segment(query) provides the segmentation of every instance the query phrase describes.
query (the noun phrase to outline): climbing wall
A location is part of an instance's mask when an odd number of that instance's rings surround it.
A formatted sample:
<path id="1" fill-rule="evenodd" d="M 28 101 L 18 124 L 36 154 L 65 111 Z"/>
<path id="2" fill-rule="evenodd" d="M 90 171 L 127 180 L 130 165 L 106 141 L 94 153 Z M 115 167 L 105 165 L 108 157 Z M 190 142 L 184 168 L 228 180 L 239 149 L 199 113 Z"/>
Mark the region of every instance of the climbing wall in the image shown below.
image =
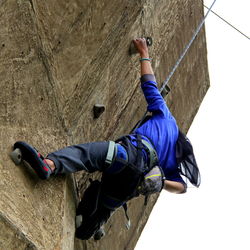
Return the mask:
<path id="1" fill-rule="evenodd" d="M 107 236 L 99 242 L 74 240 L 74 222 L 76 195 L 74 187 L 73 176 L 65 176 L 53 177 L 46 181 L 39 180 L 31 170 L 24 166 L 15 166 L 9 157 L 13 143 L 18 140 L 24 140 L 32 144 L 44 154 L 74 143 L 113 139 L 129 131 L 143 114 L 146 106 L 139 85 L 139 66 L 138 55 L 130 56 L 128 52 L 131 40 L 139 36 L 152 36 L 154 45 L 149 49 L 159 86 L 169 73 L 203 16 L 202 2 L 198 0 L 142 0 L 138 1 L 120 0 L 113 1 L 83 0 L 56 0 L 48 1 L 26 0 L 1 0 L 0 7 L 0 136 L 1 141 L 0 150 L 0 249 L 118 249 L 133 249 L 158 196 L 151 197 L 147 207 L 143 207 L 143 200 L 139 198 L 129 203 L 129 212 L 132 222 L 132 227 L 128 232 L 124 226 L 125 220 L 122 209 L 113 215 L 106 226 Z M 171 91 L 167 101 L 181 128 L 187 131 L 209 86 L 206 52 L 205 34 L 203 29 L 170 82 Z M 87 186 L 89 177 L 100 178 L 99 174 L 90 175 L 84 172 L 75 174 L 79 193 L 82 194 Z M 105 111 L 97 120 L 93 115 L 93 107 L 97 102 L 105 105 Z"/>

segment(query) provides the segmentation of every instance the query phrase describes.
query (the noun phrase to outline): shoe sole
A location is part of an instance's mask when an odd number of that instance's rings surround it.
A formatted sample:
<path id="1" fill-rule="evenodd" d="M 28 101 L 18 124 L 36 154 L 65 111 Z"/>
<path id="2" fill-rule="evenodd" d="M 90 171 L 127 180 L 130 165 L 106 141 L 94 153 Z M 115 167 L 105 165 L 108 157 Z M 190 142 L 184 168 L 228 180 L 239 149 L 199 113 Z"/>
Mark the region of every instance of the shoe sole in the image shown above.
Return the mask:
<path id="1" fill-rule="evenodd" d="M 50 175 L 51 172 L 49 168 L 46 163 L 44 163 L 42 159 L 38 156 L 38 153 L 32 146 L 25 142 L 19 141 L 14 144 L 14 150 L 18 148 L 21 150 L 22 156 L 22 160 L 24 160 L 30 164 L 30 165 L 41 179 L 48 179 Z"/>

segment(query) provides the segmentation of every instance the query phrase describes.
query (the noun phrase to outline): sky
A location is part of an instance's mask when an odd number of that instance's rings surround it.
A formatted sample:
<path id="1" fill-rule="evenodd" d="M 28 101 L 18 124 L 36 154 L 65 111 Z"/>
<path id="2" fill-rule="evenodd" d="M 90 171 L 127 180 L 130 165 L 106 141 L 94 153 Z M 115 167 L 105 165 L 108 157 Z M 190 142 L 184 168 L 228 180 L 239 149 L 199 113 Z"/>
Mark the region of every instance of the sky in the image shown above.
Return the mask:
<path id="1" fill-rule="evenodd" d="M 221 20 L 211 12 L 205 22 L 208 54 L 208 61 L 210 80 L 210 88 L 205 97 L 189 131 L 188 136 L 192 142 L 201 173 L 202 182 L 200 188 L 189 188 L 186 194 L 177 195 L 162 191 L 160 196 L 151 214 L 137 245 L 135 250 L 159 249 L 178 250 L 206 250 L 229 249 L 250 250 L 250 244 L 250 191 L 249 179 L 250 173 L 249 147 L 250 137 L 250 121 L 249 117 L 250 99 L 250 41 Z M 250 0 L 216 0 L 213 10 L 244 33 L 250 38 Z M 209 7 L 213 0 L 204 0 L 205 5 Z"/>

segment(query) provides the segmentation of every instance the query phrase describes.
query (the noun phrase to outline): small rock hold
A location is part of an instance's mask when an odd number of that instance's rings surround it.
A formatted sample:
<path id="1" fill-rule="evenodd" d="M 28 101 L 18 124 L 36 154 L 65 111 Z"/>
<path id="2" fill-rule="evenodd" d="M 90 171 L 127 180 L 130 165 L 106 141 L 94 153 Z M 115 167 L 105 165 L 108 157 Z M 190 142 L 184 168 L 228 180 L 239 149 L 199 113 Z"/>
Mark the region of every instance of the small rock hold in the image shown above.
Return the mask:
<path id="1" fill-rule="evenodd" d="M 94 118 L 99 118 L 101 114 L 105 111 L 105 106 L 102 104 L 95 104 L 93 108 Z"/>
<path id="2" fill-rule="evenodd" d="M 100 228 L 94 235 L 94 240 L 97 240 L 95 241 L 99 240 L 105 236 L 105 233 L 104 228 Z"/>

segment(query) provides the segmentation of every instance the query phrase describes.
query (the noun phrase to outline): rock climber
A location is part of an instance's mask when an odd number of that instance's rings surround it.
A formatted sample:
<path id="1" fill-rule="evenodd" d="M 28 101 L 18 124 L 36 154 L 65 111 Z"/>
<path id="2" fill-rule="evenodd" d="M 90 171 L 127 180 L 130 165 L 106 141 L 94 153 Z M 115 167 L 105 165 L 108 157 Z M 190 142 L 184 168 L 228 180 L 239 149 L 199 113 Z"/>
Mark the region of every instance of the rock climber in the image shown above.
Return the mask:
<path id="1" fill-rule="evenodd" d="M 101 181 L 92 181 L 89 187 L 84 194 L 76 212 L 77 215 L 82 215 L 82 221 L 76 230 L 76 237 L 83 239 L 87 239 L 94 235 L 109 218 L 116 209 L 124 205 L 125 202 L 138 195 L 148 193 L 145 191 L 140 191 L 142 180 L 149 179 L 153 176 L 160 176 L 162 186 L 158 191 L 163 187 L 167 191 L 175 193 L 185 193 L 187 188 L 187 184 L 181 176 L 186 176 L 192 184 L 198 187 L 200 183 L 200 176 L 194 155 L 192 146 L 188 138 L 182 133 L 178 127 L 175 119 L 171 113 L 159 91 L 151 64 L 148 48 L 145 38 L 138 38 L 133 40 L 134 45 L 140 55 L 141 75 L 141 87 L 147 102 L 147 111 L 152 114 L 144 121 L 130 134 L 122 137 L 114 141 L 93 142 L 70 146 L 51 153 L 44 157 L 30 145 L 24 142 L 16 142 L 13 147 L 21 150 L 23 159 L 31 165 L 40 178 L 44 179 L 48 179 L 50 175 L 55 175 L 72 173 L 83 170 L 91 173 L 97 171 L 103 172 Z M 160 167 L 160 174 L 152 174 L 146 178 L 143 178 L 148 171 L 153 169 L 156 165 Z"/>

